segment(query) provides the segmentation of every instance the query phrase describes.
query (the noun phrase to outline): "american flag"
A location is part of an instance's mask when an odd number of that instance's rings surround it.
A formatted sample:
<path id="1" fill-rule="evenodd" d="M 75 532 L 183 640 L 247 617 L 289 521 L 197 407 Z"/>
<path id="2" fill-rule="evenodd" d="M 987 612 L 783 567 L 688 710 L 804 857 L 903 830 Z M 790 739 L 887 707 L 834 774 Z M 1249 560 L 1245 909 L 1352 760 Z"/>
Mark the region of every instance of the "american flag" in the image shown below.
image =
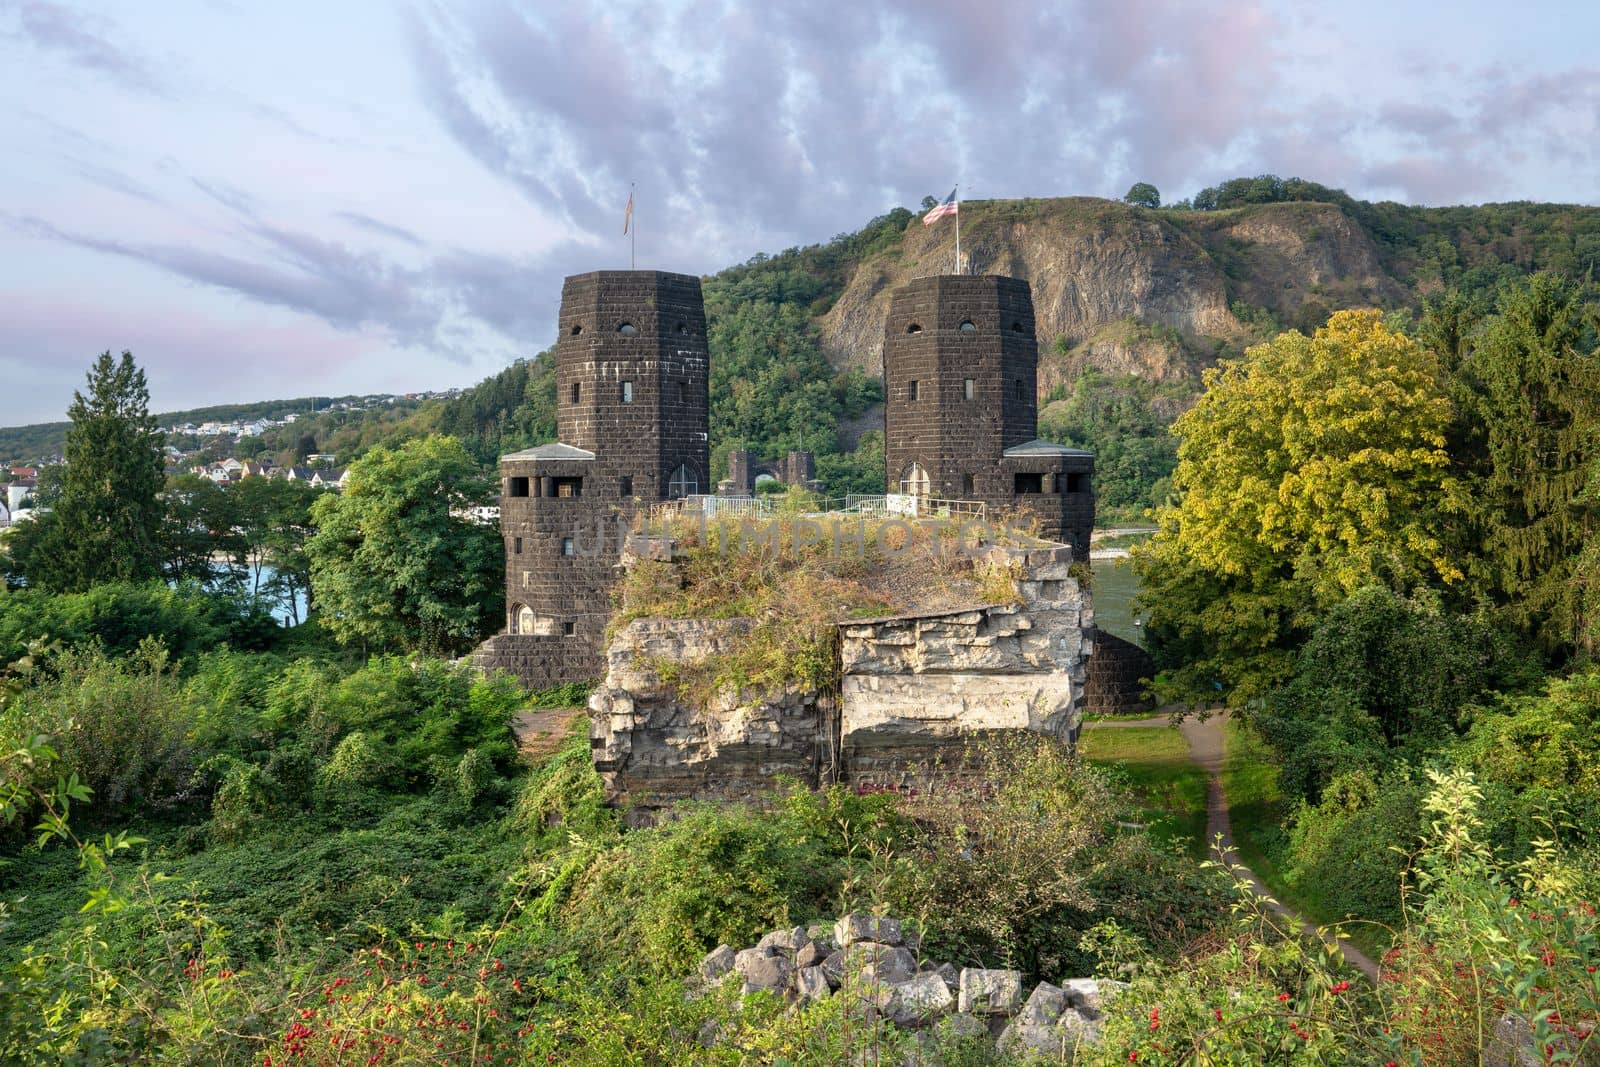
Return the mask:
<path id="1" fill-rule="evenodd" d="M 959 204 L 956 198 L 956 189 L 952 189 L 951 193 L 945 201 L 932 208 L 922 219 L 924 225 L 930 225 L 942 218 L 951 215 L 957 215 L 959 211 Z"/>

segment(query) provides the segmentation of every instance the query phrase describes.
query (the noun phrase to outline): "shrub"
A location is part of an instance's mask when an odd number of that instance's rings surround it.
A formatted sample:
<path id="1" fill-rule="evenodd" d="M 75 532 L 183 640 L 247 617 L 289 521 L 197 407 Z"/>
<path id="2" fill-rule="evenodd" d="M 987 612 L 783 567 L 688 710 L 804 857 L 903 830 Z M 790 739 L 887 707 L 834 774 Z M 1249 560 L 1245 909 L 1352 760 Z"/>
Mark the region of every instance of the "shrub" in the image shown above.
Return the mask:
<path id="1" fill-rule="evenodd" d="M 1128 904 L 1129 886 L 1117 884 L 1118 863 L 1150 873 L 1173 874 L 1176 864 L 1156 860 L 1147 843 L 1118 843 L 1115 813 L 1126 806 L 1101 769 L 1075 759 L 1068 750 L 1047 739 L 1033 738 L 989 745 L 972 753 L 972 788 L 937 790 L 902 801 L 902 813 L 914 822 L 915 832 L 896 839 L 884 890 L 892 912 L 916 919 L 926 929 L 929 956 L 967 963 L 1003 961 L 1036 976 L 1064 977 L 1081 958 L 1072 948 L 1094 919 L 1097 888 Z M 1171 900 L 1150 907 L 1151 912 L 1168 910 Z"/>
<path id="2" fill-rule="evenodd" d="M 785 816 L 732 805 L 692 804 L 679 808 L 670 824 L 626 835 L 620 846 L 600 855 L 579 879 L 562 919 L 561 941 L 583 950 L 594 966 L 631 960 L 664 974 L 687 974 L 706 951 L 720 943 L 752 944 L 767 930 L 831 914 L 836 908 L 836 892 L 842 882 L 841 859 L 821 840 L 794 833 L 797 827 Z"/>
<path id="3" fill-rule="evenodd" d="M 209 591 L 192 582 L 173 587 L 155 582 L 144 584 L 107 584 L 82 593 L 55 595 L 36 590 L 7 591 L 0 587 L 0 667 L 23 657 L 30 642 L 39 638 L 73 650 L 99 646 L 112 656 L 132 655 L 147 638 L 158 638 L 177 662 L 224 644 L 243 649 L 267 649 L 279 638 L 279 631 L 270 612 L 250 597 Z"/>
<path id="4" fill-rule="evenodd" d="M 59 774 L 74 774 L 94 793 L 94 805 L 102 810 L 147 804 L 169 805 L 193 799 L 199 783 L 195 771 L 208 754 L 191 740 L 196 714 L 169 662 L 165 649 L 152 639 L 144 642 L 128 659 L 113 659 L 98 651 L 65 653 L 56 661 L 55 677 L 24 691 L 0 715 L 0 734 L 11 740 L 39 734 L 50 738 L 60 755 Z"/>
<path id="5" fill-rule="evenodd" d="M 1283 860 L 1285 878 L 1293 885 L 1307 887 L 1334 914 L 1358 917 L 1398 928 L 1402 921 L 1400 891 L 1403 876 L 1422 827 L 1417 810 L 1426 789 L 1402 767 L 1376 778 L 1363 771 L 1353 771 L 1333 779 L 1315 808 L 1302 802 L 1291 817 L 1286 853 Z"/>

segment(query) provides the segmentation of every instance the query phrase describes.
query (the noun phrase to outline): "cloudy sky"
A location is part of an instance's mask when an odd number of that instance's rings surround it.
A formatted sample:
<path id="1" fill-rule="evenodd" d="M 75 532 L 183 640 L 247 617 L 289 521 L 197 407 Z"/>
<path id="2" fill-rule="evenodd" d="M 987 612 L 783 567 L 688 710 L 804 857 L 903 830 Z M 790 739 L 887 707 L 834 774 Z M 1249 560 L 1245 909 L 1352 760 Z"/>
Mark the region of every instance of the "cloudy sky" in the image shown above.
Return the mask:
<path id="1" fill-rule="evenodd" d="M 0 1 L 0 425 L 59 419 L 94 353 L 130 348 L 148 369 L 155 407 L 466 385 L 549 344 L 562 275 L 628 264 L 620 220 L 630 180 L 638 182 L 639 265 L 699 272 L 857 228 L 871 216 L 962 183 L 965 196 L 1121 195 L 1134 180 L 1151 180 L 1172 200 L 1237 173 L 1297 174 L 1368 197 L 1436 204 L 1522 199 L 1600 203 L 1600 4 L 1345 0 L 1341 3 L 1011 0 L 610 0 L 604 3 L 176 0 Z"/>

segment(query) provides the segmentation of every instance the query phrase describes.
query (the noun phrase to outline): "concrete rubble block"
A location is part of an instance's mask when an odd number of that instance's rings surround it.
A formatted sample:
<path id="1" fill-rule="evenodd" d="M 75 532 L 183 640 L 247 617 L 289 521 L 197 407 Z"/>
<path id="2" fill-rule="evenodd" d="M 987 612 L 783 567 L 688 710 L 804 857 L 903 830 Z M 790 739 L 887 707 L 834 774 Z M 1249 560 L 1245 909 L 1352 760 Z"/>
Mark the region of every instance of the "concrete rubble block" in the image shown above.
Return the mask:
<path id="1" fill-rule="evenodd" d="M 733 968 L 734 972 L 744 975 L 749 967 L 753 965 L 756 961 L 770 957 L 772 953 L 766 950 L 757 948 L 748 948 L 735 953 Z"/>
<path id="2" fill-rule="evenodd" d="M 959 991 L 960 971 L 947 961 L 934 966 L 930 964 L 924 966 L 924 972 L 937 974 L 951 991 L 955 993 Z"/>
<path id="3" fill-rule="evenodd" d="M 1061 988 L 1070 1006 L 1086 1018 L 1092 1020 L 1098 1020 L 1103 1015 L 1103 1001 L 1126 988 L 1126 983 L 1092 978 L 1069 979 L 1061 984 Z"/>
<path id="4" fill-rule="evenodd" d="M 1526 1019 L 1514 1013 L 1506 1013 L 1497 1020 L 1482 1062 L 1485 1067 L 1533 1067 L 1546 1061 L 1537 1053 L 1533 1044 L 1533 1030 Z"/>
<path id="5" fill-rule="evenodd" d="M 835 988 L 839 987 L 846 972 L 846 958 L 843 950 L 836 950 L 831 953 L 818 965 L 827 977 L 831 985 Z"/>
<path id="6" fill-rule="evenodd" d="M 1014 1015 L 1020 1006 L 1021 973 L 1015 970 L 964 968 L 959 978 L 959 1011 L 979 1015 Z"/>
<path id="7" fill-rule="evenodd" d="M 797 972 L 795 980 L 797 993 L 802 1002 L 811 1002 L 830 996 L 833 990 L 824 968 L 817 966 L 801 967 Z"/>
<path id="8" fill-rule="evenodd" d="M 1015 1019 L 1018 1023 L 1026 1025 L 1053 1026 L 1070 1007 L 1067 996 L 1061 988 L 1046 982 L 1039 982 Z"/>
<path id="9" fill-rule="evenodd" d="M 834 941 L 837 946 L 845 948 L 858 941 L 870 941 L 891 946 L 903 944 L 901 925 L 898 920 L 888 917 L 882 917 L 861 913 L 851 913 L 840 918 L 834 926 Z"/>
<path id="10" fill-rule="evenodd" d="M 772 931 L 764 936 L 757 944 L 756 948 L 764 951 L 790 953 L 794 952 L 805 939 L 805 929 L 797 927 Z"/>
<path id="11" fill-rule="evenodd" d="M 744 961 L 742 968 L 736 963 L 736 968 L 743 978 L 742 992 L 746 994 L 757 991 L 765 991 L 781 997 L 789 991 L 794 974 L 793 964 L 784 956 L 762 954 Z"/>
<path id="12" fill-rule="evenodd" d="M 795 954 L 795 962 L 797 967 L 804 968 L 820 966 L 830 953 L 829 947 L 818 941 L 808 938 Z"/>
<path id="13" fill-rule="evenodd" d="M 734 969 L 735 953 L 728 945 L 722 944 L 706 955 L 699 965 L 698 972 L 702 979 L 710 983 L 717 982 Z"/>
<path id="14" fill-rule="evenodd" d="M 845 949 L 846 973 L 859 975 L 862 981 L 889 984 L 903 982 L 917 975 L 918 969 L 915 956 L 904 947 L 884 945 L 876 942 L 856 942 Z"/>
<path id="15" fill-rule="evenodd" d="M 907 980 L 886 985 L 877 991 L 877 1006 L 885 1017 L 898 1026 L 909 1028 L 919 1028 L 933 1023 L 952 1009 L 955 999 L 937 974 L 928 973 L 914 976 Z"/>

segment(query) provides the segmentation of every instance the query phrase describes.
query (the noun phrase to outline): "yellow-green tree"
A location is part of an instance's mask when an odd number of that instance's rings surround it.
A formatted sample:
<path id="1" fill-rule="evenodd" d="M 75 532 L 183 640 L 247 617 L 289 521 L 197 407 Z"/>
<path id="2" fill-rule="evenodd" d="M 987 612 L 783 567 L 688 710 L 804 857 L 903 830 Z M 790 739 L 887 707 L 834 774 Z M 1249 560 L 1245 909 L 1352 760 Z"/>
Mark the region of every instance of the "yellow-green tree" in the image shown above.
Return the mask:
<path id="1" fill-rule="evenodd" d="M 1172 428 L 1180 440 L 1173 499 L 1156 513 L 1161 531 L 1134 556 L 1152 641 L 1169 697 L 1195 699 L 1225 695 L 1234 703 L 1254 697 L 1285 674 L 1291 652 L 1317 614 L 1364 586 L 1383 585 L 1404 592 L 1423 585 L 1458 582 L 1463 574 L 1441 543 L 1439 516 L 1456 498 L 1444 443 L 1451 407 L 1439 384 L 1436 358 L 1414 341 L 1387 328 L 1376 310 L 1338 312 L 1310 338 L 1291 331 L 1205 373 L 1205 394 Z"/>

